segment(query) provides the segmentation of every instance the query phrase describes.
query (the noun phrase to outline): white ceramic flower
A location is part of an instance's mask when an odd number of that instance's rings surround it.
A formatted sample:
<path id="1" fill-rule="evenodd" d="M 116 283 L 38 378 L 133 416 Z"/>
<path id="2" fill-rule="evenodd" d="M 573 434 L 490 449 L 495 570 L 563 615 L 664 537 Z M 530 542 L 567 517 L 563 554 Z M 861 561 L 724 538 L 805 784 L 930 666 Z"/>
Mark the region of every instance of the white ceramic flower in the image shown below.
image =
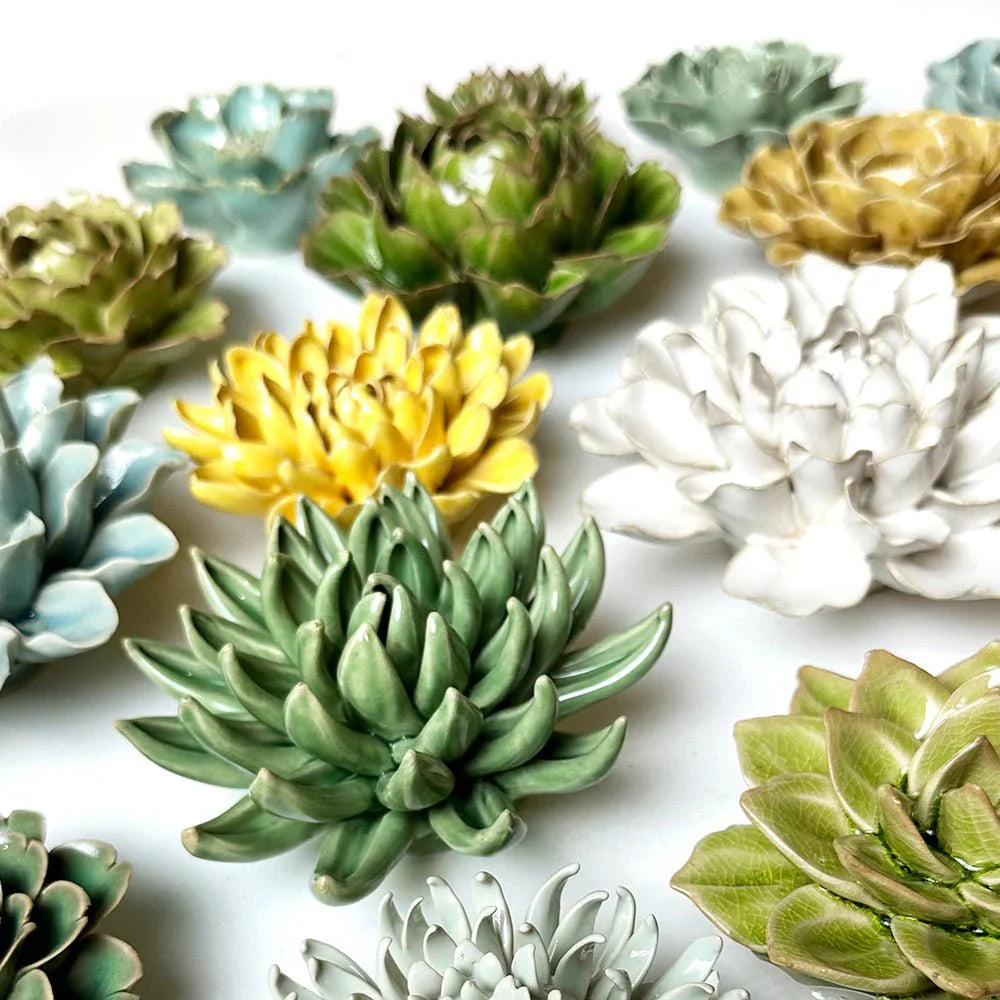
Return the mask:
<path id="1" fill-rule="evenodd" d="M 941 600 L 1000 597 L 1000 316 L 958 320 L 953 274 L 947 264 L 930 260 L 912 269 L 879 265 L 848 268 L 813 254 L 776 278 L 746 277 L 721 281 L 711 288 L 703 322 L 688 329 L 660 321 L 643 329 L 623 366 L 623 385 L 606 398 L 589 400 L 576 407 L 571 418 L 583 447 L 592 452 L 641 459 L 594 482 L 584 493 L 584 505 L 606 528 L 656 540 L 722 538 L 736 550 L 725 572 L 725 590 L 794 616 L 855 605 L 879 584 Z"/>

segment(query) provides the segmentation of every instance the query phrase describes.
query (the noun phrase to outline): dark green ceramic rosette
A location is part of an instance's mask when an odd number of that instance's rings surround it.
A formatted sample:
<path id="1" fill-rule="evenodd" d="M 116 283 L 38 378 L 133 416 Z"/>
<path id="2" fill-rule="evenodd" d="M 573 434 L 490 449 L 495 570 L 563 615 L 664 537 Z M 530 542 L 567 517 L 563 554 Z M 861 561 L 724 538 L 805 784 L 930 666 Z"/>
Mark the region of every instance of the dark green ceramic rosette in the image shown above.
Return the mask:
<path id="1" fill-rule="evenodd" d="M 584 87 L 549 81 L 540 69 L 530 74 L 488 72 L 471 77 L 446 99 L 427 91 L 430 118 L 403 116 L 390 148 L 370 147 L 349 176 L 331 179 L 321 196 L 322 220 L 304 239 L 305 263 L 325 276 L 363 291 L 378 290 L 393 293 L 419 318 L 441 299 L 458 302 L 467 323 L 487 316 L 496 320 L 504 333 L 529 332 L 543 345 L 554 341 L 568 321 L 606 309 L 636 283 L 666 242 L 669 223 L 679 204 L 679 186 L 672 174 L 650 161 L 633 169 L 626 152 L 599 133 Z"/>
<path id="2" fill-rule="evenodd" d="M 145 674 L 181 700 L 177 718 L 144 718 L 118 724 L 129 740 L 155 763 L 185 777 L 245 791 L 230 810 L 184 833 L 185 846 L 198 857 L 227 861 L 261 860 L 320 837 L 312 892 L 326 903 L 346 903 L 370 893 L 411 846 L 444 847 L 475 855 L 493 854 L 525 832 L 515 805 L 526 796 L 577 791 L 601 779 L 615 762 L 625 737 L 624 718 L 591 732 L 563 732 L 560 721 L 630 686 L 656 662 L 670 633 L 671 609 L 665 604 L 629 629 L 568 652 L 596 605 L 605 571 L 602 541 L 593 522 L 587 521 L 560 556 L 548 545 L 534 487 L 525 485 L 457 554 L 430 496 L 411 477 L 402 490 L 385 488 L 380 499 L 366 502 L 349 530 L 344 530 L 307 499 L 300 503 L 297 527 L 284 520 L 274 525 L 260 578 L 199 553 L 195 562 L 209 613 L 182 608 L 186 647 L 142 640 L 128 643 L 129 655 Z"/>
<path id="3" fill-rule="evenodd" d="M 122 901 L 131 877 L 131 866 L 119 862 L 114 847 L 98 841 L 74 841 L 49 850 L 45 845 L 45 821 L 40 814 L 20 810 L 0 819 L 0 891 L 4 903 L 0 917 L 0 997 L 4 1000 L 138 1000 L 132 989 L 143 975 L 140 960 L 130 945 L 97 930 L 104 918 Z"/>

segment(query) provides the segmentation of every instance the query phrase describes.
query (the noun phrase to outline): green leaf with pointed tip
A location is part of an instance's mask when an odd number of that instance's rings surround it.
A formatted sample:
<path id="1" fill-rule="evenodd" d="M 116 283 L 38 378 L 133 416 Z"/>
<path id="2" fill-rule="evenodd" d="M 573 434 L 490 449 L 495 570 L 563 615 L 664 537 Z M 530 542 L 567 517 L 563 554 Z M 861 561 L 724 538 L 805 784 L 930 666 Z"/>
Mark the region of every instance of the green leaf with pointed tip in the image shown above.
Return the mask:
<path id="1" fill-rule="evenodd" d="M 1000 668 L 1000 640 L 995 640 L 985 646 L 970 657 L 954 665 L 939 676 L 937 680 L 952 692 L 975 677 L 979 676 L 986 672 Z"/>
<path id="2" fill-rule="evenodd" d="M 396 770 L 381 777 L 377 783 L 376 793 L 381 804 L 390 810 L 404 812 L 416 812 L 435 806 L 450 795 L 455 786 L 455 775 L 445 764 L 435 758 L 412 749 L 407 750 Z"/>
<path id="3" fill-rule="evenodd" d="M 981 787 L 993 803 L 1000 803 L 1000 760 L 994 747 L 986 737 L 981 736 L 974 739 L 929 778 L 920 793 L 915 808 L 915 817 L 923 827 L 930 828 L 935 824 L 941 795 L 948 790 L 970 784 Z"/>
<path id="4" fill-rule="evenodd" d="M 561 659 L 550 672 L 559 692 L 559 719 L 565 718 L 621 692 L 643 677 L 659 659 L 669 637 L 672 625 L 672 609 L 670 605 L 663 605 L 635 625 Z"/>
<path id="5" fill-rule="evenodd" d="M 251 716 L 267 725 L 277 733 L 284 734 L 284 701 L 268 692 L 249 675 L 242 665 L 234 647 L 230 645 L 223 648 L 219 655 L 219 667 L 230 690 L 244 710 Z M 215 711 L 213 704 L 202 702 L 211 711 Z"/>
<path id="6" fill-rule="evenodd" d="M 483 711 L 488 711 L 506 699 L 527 671 L 529 665 L 533 632 L 530 616 L 522 604 L 514 598 L 510 598 L 507 604 L 507 616 L 503 624 L 484 646 L 471 666 L 471 675 L 475 682 L 469 694 L 470 699 Z"/>
<path id="7" fill-rule="evenodd" d="M 348 639 L 353 636 L 366 626 L 378 634 L 384 632 L 384 620 L 388 603 L 388 595 L 382 590 L 378 589 L 362 594 L 352 611 L 346 627 L 346 634 Z"/>
<path id="8" fill-rule="evenodd" d="M 218 786 L 245 789 L 250 779 L 247 771 L 205 750 L 177 719 L 169 717 L 147 717 L 128 721 L 122 720 L 115 723 L 118 731 L 147 758 L 167 770 L 190 779 Z"/>
<path id="9" fill-rule="evenodd" d="M 193 652 L 217 675 L 217 656 L 225 645 L 233 645 L 241 656 L 252 656 L 275 664 L 275 669 L 288 668 L 285 653 L 273 642 L 267 633 L 183 606 L 181 610 L 181 619 L 186 638 Z"/>
<path id="10" fill-rule="evenodd" d="M 348 275 L 359 288 L 361 279 L 377 281 L 381 260 L 372 217 L 354 211 L 338 210 L 322 219 L 318 225 L 303 238 L 304 259 L 307 266 L 321 273 L 334 278 Z"/>
<path id="11" fill-rule="evenodd" d="M 563 553 L 561 559 L 567 575 L 572 603 L 572 624 L 569 639 L 573 638 L 581 632 L 588 622 L 595 608 L 603 586 L 605 573 L 605 562 L 603 542 L 595 521 L 587 517 Z"/>
<path id="12" fill-rule="evenodd" d="M 263 811 L 286 818 L 306 822 L 327 823 L 360 815 L 376 805 L 375 783 L 371 778 L 345 777 L 330 768 L 318 773 L 308 781 L 281 778 L 265 768 L 260 771 L 249 786 L 248 793 L 252 801 Z"/>
<path id="13" fill-rule="evenodd" d="M 182 836 L 183 845 L 191 854 L 202 859 L 231 862 L 241 862 L 264 859 L 286 852 L 314 837 L 323 828 L 317 824 L 292 820 L 261 811 L 247 795 L 219 816 L 207 822 L 185 830 Z"/>
<path id="14" fill-rule="evenodd" d="M 417 681 L 413 694 L 413 700 L 419 713 L 426 719 L 430 718 L 441 703 L 448 689 L 453 687 L 463 690 L 467 687 L 471 672 L 468 654 L 462 642 L 438 612 L 431 612 L 427 618 L 422 657 Z M 421 723 L 416 730 L 423 728 Z"/>
<path id="15" fill-rule="evenodd" d="M 80 886 L 86 894 L 90 904 L 87 914 L 88 922 L 93 926 L 116 908 L 123 897 L 130 883 L 132 872 L 131 865 L 118 862 L 117 852 L 111 845 L 98 841 L 73 842 L 56 847 L 49 852 L 48 871 L 47 875 L 49 883 L 64 880 Z"/>
<path id="16" fill-rule="evenodd" d="M 393 534 L 392 544 L 382 549 L 375 563 L 375 572 L 386 574 L 400 581 L 411 593 L 420 607 L 426 609 L 432 607 L 441 586 L 440 563 L 435 564 L 430 554 L 417 537 L 398 528 Z"/>
<path id="17" fill-rule="evenodd" d="M 210 556 L 196 548 L 192 553 L 201 592 L 207 599 L 213 611 L 228 618 L 259 629 L 265 625 L 260 599 L 260 580 L 236 566 Z"/>
<path id="18" fill-rule="evenodd" d="M 463 769 L 466 774 L 476 777 L 486 776 L 518 767 L 535 758 L 551 737 L 558 714 L 558 692 L 550 677 L 544 676 L 536 680 L 531 700 L 487 717 L 482 732 L 474 750 L 464 762 Z"/>
<path id="19" fill-rule="evenodd" d="M 975 912 L 978 925 L 985 931 L 994 935 L 1000 935 L 1000 893 L 975 882 L 966 882 L 961 885 L 958 890 L 962 898 L 971 908 Z"/>
<path id="20" fill-rule="evenodd" d="M 498 774 L 495 779 L 497 785 L 514 800 L 531 795 L 564 793 L 581 790 L 597 782 L 610 770 L 619 754 L 625 738 L 626 722 L 622 717 L 596 733 L 581 734 L 554 733 L 538 757 L 520 767 Z"/>
<path id="21" fill-rule="evenodd" d="M 941 718 L 927 737 L 914 757 L 909 770 L 909 789 L 911 794 L 919 794 L 934 773 L 980 736 L 986 737 L 995 748 L 1000 746 L 1000 698 L 993 695 Z"/>
<path id="22" fill-rule="evenodd" d="M 459 563 L 474 583 L 482 601 L 482 615 L 481 634 L 488 637 L 493 635 L 504 620 L 506 603 L 513 593 L 515 582 L 515 573 L 513 563 L 500 537 L 490 525 L 480 524 L 463 551 Z"/>
<path id="23" fill-rule="evenodd" d="M 315 588 L 321 579 L 327 563 L 317 548 L 291 523 L 281 517 L 274 526 L 272 530 L 274 536 L 271 545 L 272 550 L 283 556 L 300 571 L 311 588 Z M 309 601 L 307 615 L 312 613 L 312 602 Z"/>
<path id="24" fill-rule="evenodd" d="M 215 665 L 210 674 L 199 659 L 184 649 L 151 641 L 125 640 L 123 645 L 127 655 L 142 672 L 159 687 L 177 698 L 193 698 L 220 715 L 235 717 L 245 717 L 245 709 L 227 688 L 224 679 Z"/>
<path id="25" fill-rule="evenodd" d="M 331 644 L 321 623 L 313 620 L 300 626 L 296 636 L 297 662 L 299 666 L 302 681 L 317 699 L 328 714 L 340 719 L 343 712 L 342 699 L 335 678 L 335 661 Z"/>
<path id="26" fill-rule="evenodd" d="M 450 688 L 413 743 L 413 749 L 448 763 L 460 759 L 479 736 L 483 724 L 483 714 L 472 701 L 455 688 Z"/>
<path id="27" fill-rule="evenodd" d="M 377 817 L 364 816 L 339 822 L 329 827 L 322 840 L 312 885 L 313 894 L 322 902 L 339 904 L 351 902 L 364 897 L 374 890 L 407 850 L 418 828 L 416 819 L 409 813 L 390 812 Z"/>
<path id="28" fill-rule="evenodd" d="M 534 631 L 534 643 L 529 671 L 521 683 L 520 690 L 526 696 L 537 677 L 548 672 L 563 654 L 572 628 L 572 598 L 566 573 L 558 556 L 552 546 L 544 546 L 541 553 L 538 577 L 529 609 Z"/>
<path id="29" fill-rule="evenodd" d="M 905 996 L 922 992 L 930 986 L 929 980 L 912 966 L 876 913 L 842 899 L 817 886 L 806 886 L 796 890 L 775 906 L 768 923 L 768 958 L 778 966 L 842 986 L 882 994 Z"/>
<path id="30" fill-rule="evenodd" d="M 511 844 L 518 842 L 525 833 L 524 823 L 516 813 L 509 798 L 494 783 L 481 781 L 475 783 L 468 794 L 463 797 L 453 796 L 445 803 L 431 810 L 428 817 L 431 828 L 445 845 L 462 853 L 477 855 L 490 855 Z"/>
<path id="31" fill-rule="evenodd" d="M 741 770 L 748 784 L 752 786 L 762 784 L 774 777 L 792 773 L 828 775 L 829 771 L 826 744 L 826 729 L 822 718 L 803 715 L 786 715 L 744 720 L 737 723 L 734 730 Z"/>
<path id="32" fill-rule="evenodd" d="M 128 991 L 141 979 L 142 967 L 138 955 L 129 945 L 118 939 L 104 934 L 91 934 L 75 952 L 71 963 L 62 976 L 69 995 L 79 1000 L 132 1000 L 136 995 Z"/>
<path id="33" fill-rule="evenodd" d="M 896 943 L 909 961 L 938 987 L 964 997 L 985 1000 L 1000 991 L 1000 939 L 937 927 L 904 917 L 895 917 L 891 923 L 891 930 Z"/>
<path id="34" fill-rule="evenodd" d="M 362 592 L 362 581 L 349 552 L 345 550 L 337 553 L 327 567 L 317 588 L 314 605 L 316 618 L 322 622 L 328 639 L 334 648 L 341 649 L 347 637 L 347 622 Z"/>
<path id="35" fill-rule="evenodd" d="M 774 907 L 797 888 L 809 884 L 809 879 L 773 845 L 765 835 L 753 826 L 741 825 L 708 835 L 699 842 L 689 860 L 672 878 L 671 886 L 689 897 L 727 936 L 759 953 L 766 952 L 766 923 Z"/>
<path id="36" fill-rule="evenodd" d="M 522 602 L 527 602 L 535 583 L 543 538 L 538 532 L 524 504 L 515 497 L 511 497 L 491 521 L 491 526 L 501 540 L 511 560 L 514 571 L 513 596 Z"/>
<path id="37" fill-rule="evenodd" d="M 854 688 L 850 706 L 852 712 L 873 716 L 887 720 L 903 728 L 913 735 L 922 737 L 930 724 L 938 715 L 948 698 L 948 689 L 931 675 L 912 663 L 901 659 L 884 650 L 874 650 L 867 655 L 864 668 Z"/>
<path id="38" fill-rule="evenodd" d="M 842 711 L 831 707 L 824 716 L 830 771 L 830 780 L 844 810 L 864 832 L 874 832 L 877 827 L 878 813 L 877 789 L 884 784 L 900 786 L 919 744 L 909 729 L 885 718 Z"/>
<path id="39" fill-rule="evenodd" d="M 299 625 L 316 617 L 315 610 L 315 589 L 302 569 L 288 557 L 278 551 L 280 532 L 272 529 L 268 544 L 268 550 L 261 578 L 261 598 L 263 612 L 270 634 L 287 659 L 293 660 L 295 653 L 295 637 Z"/>
<path id="40" fill-rule="evenodd" d="M 422 616 L 408 589 L 400 584 L 392 587 L 388 608 L 385 647 L 387 654 L 406 689 L 412 689 L 417 680 L 423 644 L 422 627 Z M 373 575 L 369 580 L 378 579 Z"/>
<path id="41" fill-rule="evenodd" d="M 347 536 L 343 529 L 313 501 L 307 497 L 300 497 L 297 506 L 297 522 L 299 529 L 312 547 L 320 554 L 324 563 L 328 564 L 346 550 Z"/>
<path id="42" fill-rule="evenodd" d="M 907 868 L 937 882 L 953 885 L 965 877 L 962 868 L 947 856 L 931 849 L 911 817 L 909 800 L 898 790 L 889 786 L 883 786 L 878 790 L 879 806 L 879 829 L 888 847 L 899 861 Z"/>
<path id="43" fill-rule="evenodd" d="M 481 630 L 483 610 L 482 600 L 472 580 L 464 569 L 457 563 L 448 560 L 443 563 L 443 579 L 441 589 L 437 602 L 439 610 L 461 639 L 467 650 L 473 650 L 477 645 Z"/>
<path id="44" fill-rule="evenodd" d="M 848 711 L 853 693 L 855 681 L 835 673 L 812 666 L 804 666 L 799 671 L 797 688 L 791 704 L 791 714 L 823 717 L 828 708 L 833 707 Z"/>
<path id="45" fill-rule="evenodd" d="M 992 867 L 1000 858 L 1000 816 L 990 799 L 982 789 L 974 785 L 965 785 L 959 788 L 945 792 L 941 798 L 936 830 L 941 846 L 950 855 L 970 868 L 976 869 Z"/>

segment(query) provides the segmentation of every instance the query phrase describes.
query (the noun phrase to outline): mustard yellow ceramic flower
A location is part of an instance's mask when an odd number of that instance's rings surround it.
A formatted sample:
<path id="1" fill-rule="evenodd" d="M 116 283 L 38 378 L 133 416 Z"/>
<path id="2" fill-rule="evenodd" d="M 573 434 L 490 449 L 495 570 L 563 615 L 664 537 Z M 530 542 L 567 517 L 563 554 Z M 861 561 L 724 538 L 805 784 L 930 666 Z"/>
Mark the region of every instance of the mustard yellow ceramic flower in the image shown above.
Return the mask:
<path id="1" fill-rule="evenodd" d="M 551 379 L 542 371 L 522 378 L 533 356 L 533 342 L 526 334 L 503 340 L 495 323 L 481 322 L 464 332 L 458 309 L 446 304 L 431 313 L 415 335 L 407 310 L 394 298 L 372 294 L 364 300 L 357 327 L 331 322 L 322 331 L 311 323 L 291 342 L 274 333 L 262 333 L 251 345 L 229 349 L 223 367 L 213 364 L 214 402 L 207 406 L 178 401 L 177 410 L 196 435 L 166 430 L 168 440 L 198 464 L 191 478 L 192 495 L 207 505 L 236 514 L 293 517 L 296 498 L 306 495 L 333 516 L 352 517 L 356 506 L 386 482 L 400 486 L 407 471 L 412 469 L 450 522 L 464 518 L 484 494 L 510 494 L 537 470 L 537 455 L 528 441 L 551 394 Z"/>

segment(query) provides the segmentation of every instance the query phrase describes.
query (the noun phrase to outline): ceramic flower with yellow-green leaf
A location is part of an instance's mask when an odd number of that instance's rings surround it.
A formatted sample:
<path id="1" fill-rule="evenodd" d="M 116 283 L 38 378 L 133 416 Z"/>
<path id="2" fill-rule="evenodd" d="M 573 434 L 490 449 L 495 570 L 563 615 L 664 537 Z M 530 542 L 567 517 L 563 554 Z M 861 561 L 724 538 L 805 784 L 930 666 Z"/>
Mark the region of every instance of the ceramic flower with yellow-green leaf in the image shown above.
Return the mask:
<path id="1" fill-rule="evenodd" d="M 220 510 L 270 518 L 293 517 L 297 498 L 307 496 L 329 515 L 352 519 L 359 504 L 386 484 L 400 486 L 407 472 L 413 472 L 450 522 L 464 518 L 485 494 L 510 494 L 537 471 L 537 455 L 529 440 L 551 394 L 551 382 L 543 371 L 525 375 L 533 354 L 532 340 L 524 335 L 503 339 L 495 323 L 484 321 L 465 331 L 456 306 L 439 306 L 415 332 L 408 311 L 394 298 L 371 294 L 364 302 L 357 326 L 332 322 L 321 328 L 310 323 L 291 342 L 272 332 L 259 335 L 251 346 L 231 348 L 223 366 L 212 365 L 213 400 L 208 406 L 178 401 L 178 411 L 194 433 L 167 430 L 168 440 L 196 461 L 190 488 L 197 499 Z"/>
<path id="2" fill-rule="evenodd" d="M 1000 991 L 1000 645 L 997 641 L 936 677 L 886 651 L 871 652 L 857 681 L 814 667 L 803 667 L 790 715 L 744 721 L 735 728 L 741 766 L 750 787 L 740 801 L 750 823 L 705 837 L 672 882 L 727 934 L 793 974 L 821 984 L 813 991 L 817 1000 L 843 1000 L 845 988 L 891 997 L 937 1000 L 992 1000 Z"/>

